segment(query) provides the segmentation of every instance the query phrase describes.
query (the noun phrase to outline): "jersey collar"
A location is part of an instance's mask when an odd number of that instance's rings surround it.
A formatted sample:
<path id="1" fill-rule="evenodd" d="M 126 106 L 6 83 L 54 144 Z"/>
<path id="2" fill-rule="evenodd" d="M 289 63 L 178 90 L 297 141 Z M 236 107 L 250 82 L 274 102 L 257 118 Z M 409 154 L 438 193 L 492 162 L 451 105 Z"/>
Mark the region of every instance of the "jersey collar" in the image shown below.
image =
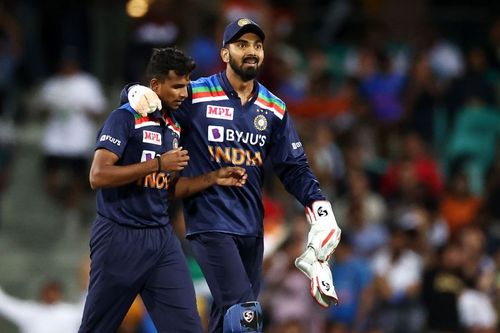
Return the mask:
<path id="1" fill-rule="evenodd" d="M 230 83 L 227 77 L 226 71 L 221 71 L 217 76 L 217 78 L 227 96 L 230 98 L 234 98 L 239 99 L 237 93 L 233 87 Z M 250 104 L 254 102 L 257 97 L 259 92 L 259 88 L 260 84 L 257 80 L 254 80 L 253 94 L 251 99 L 246 104 Z"/>

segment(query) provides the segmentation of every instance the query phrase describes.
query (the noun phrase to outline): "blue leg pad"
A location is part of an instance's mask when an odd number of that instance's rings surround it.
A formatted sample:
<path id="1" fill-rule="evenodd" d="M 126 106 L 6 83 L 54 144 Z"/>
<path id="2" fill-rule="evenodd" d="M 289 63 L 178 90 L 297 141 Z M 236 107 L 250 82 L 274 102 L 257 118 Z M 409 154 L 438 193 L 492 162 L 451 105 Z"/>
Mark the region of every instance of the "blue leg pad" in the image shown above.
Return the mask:
<path id="1" fill-rule="evenodd" d="M 248 302 L 236 304 L 230 307 L 227 311 L 224 317 L 223 329 L 223 333 L 262 333 L 263 327 L 262 311 L 260 303 L 255 301 L 256 302 Z"/>

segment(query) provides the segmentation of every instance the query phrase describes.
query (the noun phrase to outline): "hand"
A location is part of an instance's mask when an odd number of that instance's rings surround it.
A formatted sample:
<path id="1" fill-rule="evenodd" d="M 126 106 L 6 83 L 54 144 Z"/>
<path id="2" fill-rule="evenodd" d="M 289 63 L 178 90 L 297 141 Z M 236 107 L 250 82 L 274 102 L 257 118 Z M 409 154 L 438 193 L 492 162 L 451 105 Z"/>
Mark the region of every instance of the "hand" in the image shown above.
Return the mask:
<path id="1" fill-rule="evenodd" d="M 322 201 L 314 201 L 310 208 L 306 206 L 306 216 L 307 220 L 311 226 L 308 236 L 308 242 L 307 246 L 314 249 L 317 260 L 323 262 L 328 260 L 328 259 L 335 249 L 340 241 L 341 231 L 334 216 L 331 204 L 329 201 L 324 200 Z"/>
<path id="2" fill-rule="evenodd" d="M 182 146 L 177 148 L 169 151 L 165 153 L 160 156 L 161 160 L 162 170 L 170 172 L 175 171 L 180 171 L 184 169 L 188 164 L 189 158 L 187 150 L 182 150 Z"/>
<path id="3" fill-rule="evenodd" d="M 331 303 L 338 304 L 338 298 L 334 286 L 330 268 L 328 262 L 321 262 L 316 259 L 314 248 L 308 247 L 304 253 L 300 257 L 296 258 L 295 263 L 296 267 L 300 270 L 311 280 L 310 289 L 310 294 L 316 301 L 320 305 L 327 308 Z"/>
<path id="4" fill-rule="evenodd" d="M 153 112 L 157 110 L 161 110 L 162 106 L 161 101 L 155 92 L 148 87 L 140 85 L 134 85 L 129 89 L 128 94 L 128 99 L 131 107 L 139 114 L 144 117 Z"/>
<path id="5" fill-rule="evenodd" d="M 248 175 L 245 169 L 240 167 L 222 167 L 213 173 L 214 178 L 215 176 L 214 182 L 216 185 L 225 186 L 234 186 L 241 187 L 245 185 Z"/>

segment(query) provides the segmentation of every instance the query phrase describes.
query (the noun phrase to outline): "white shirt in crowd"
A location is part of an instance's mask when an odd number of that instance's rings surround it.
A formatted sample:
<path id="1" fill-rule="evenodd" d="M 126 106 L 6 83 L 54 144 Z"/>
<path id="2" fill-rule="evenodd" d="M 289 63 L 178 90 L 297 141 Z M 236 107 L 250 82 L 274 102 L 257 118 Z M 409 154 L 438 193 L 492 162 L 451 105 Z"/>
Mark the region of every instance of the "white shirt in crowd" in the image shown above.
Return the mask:
<path id="1" fill-rule="evenodd" d="M 384 277 L 393 291 L 405 291 L 407 288 L 420 282 L 423 266 L 422 258 L 417 254 L 410 250 L 404 250 L 397 260 L 393 262 L 391 259 L 392 255 L 386 248 L 376 253 L 372 263 L 375 275 Z"/>
<path id="2" fill-rule="evenodd" d="M 40 107 L 47 109 L 50 113 L 42 144 L 46 154 L 67 157 L 84 157 L 90 154 L 95 143 L 96 127 L 90 116 L 92 114 L 98 115 L 104 112 L 106 105 L 106 100 L 98 80 L 89 74 L 81 72 L 70 75 L 57 75 L 47 80 L 42 86 L 39 95 Z"/>
<path id="3" fill-rule="evenodd" d="M 486 294 L 474 289 L 467 289 L 459 295 L 458 305 L 460 318 L 463 325 L 470 329 L 491 329 L 496 327 L 497 318 L 493 304 Z"/>
<path id="4" fill-rule="evenodd" d="M 6 294 L 0 287 L 0 316 L 6 319 L 16 325 L 21 333 L 77 333 L 81 322 L 84 301 L 75 304 L 60 302 L 52 304 L 48 304 L 34 301 L 21 300 Z"/>

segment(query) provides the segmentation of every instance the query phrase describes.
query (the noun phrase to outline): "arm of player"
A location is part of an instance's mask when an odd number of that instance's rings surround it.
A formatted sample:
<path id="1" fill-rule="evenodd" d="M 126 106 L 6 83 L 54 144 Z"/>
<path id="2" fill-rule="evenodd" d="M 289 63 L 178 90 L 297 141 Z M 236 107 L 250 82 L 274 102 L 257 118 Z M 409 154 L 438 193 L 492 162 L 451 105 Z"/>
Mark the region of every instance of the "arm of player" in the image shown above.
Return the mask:
<path id="1" fill-rule="evenodd" d="M 115 165 L 119 159 L 116 154 L 106 149 L 96 149 L 90 171 L 89 178 L 90 184 L 93 189 L 118 186 L 124 185 L 146 176 L 154 172 L 163 171 L 181 171 L 188 163 L 189 157 L 187 152 L 180 147 L 169 151 L 161 155 L 159 161 L 155 158 L 147 161 L 123 166 Z"/>
<path id="2" fill-rule="evenodd" d="M 185 198 L 215 185 L 224 186 L 232 186 L 241 187 L 245 185 L 247 177 L 248 176 L 244 168 L 236 167 L 222 167 L 220 169 L 194 177 L 178 177 L 170 186 L 171 195 L 173 198 L 180 199 Z"/>
<path id="3" fill-rule="evenodd" d="M 18 299 L 7 294 L 0 287 L 0 316 L 1 316 L 14 323 L 17 325 L 22 325 L 28 320 L 37 312 L 39 311 L 38 307 L 36 303 L 32 301 L 27 301 Z"/>

